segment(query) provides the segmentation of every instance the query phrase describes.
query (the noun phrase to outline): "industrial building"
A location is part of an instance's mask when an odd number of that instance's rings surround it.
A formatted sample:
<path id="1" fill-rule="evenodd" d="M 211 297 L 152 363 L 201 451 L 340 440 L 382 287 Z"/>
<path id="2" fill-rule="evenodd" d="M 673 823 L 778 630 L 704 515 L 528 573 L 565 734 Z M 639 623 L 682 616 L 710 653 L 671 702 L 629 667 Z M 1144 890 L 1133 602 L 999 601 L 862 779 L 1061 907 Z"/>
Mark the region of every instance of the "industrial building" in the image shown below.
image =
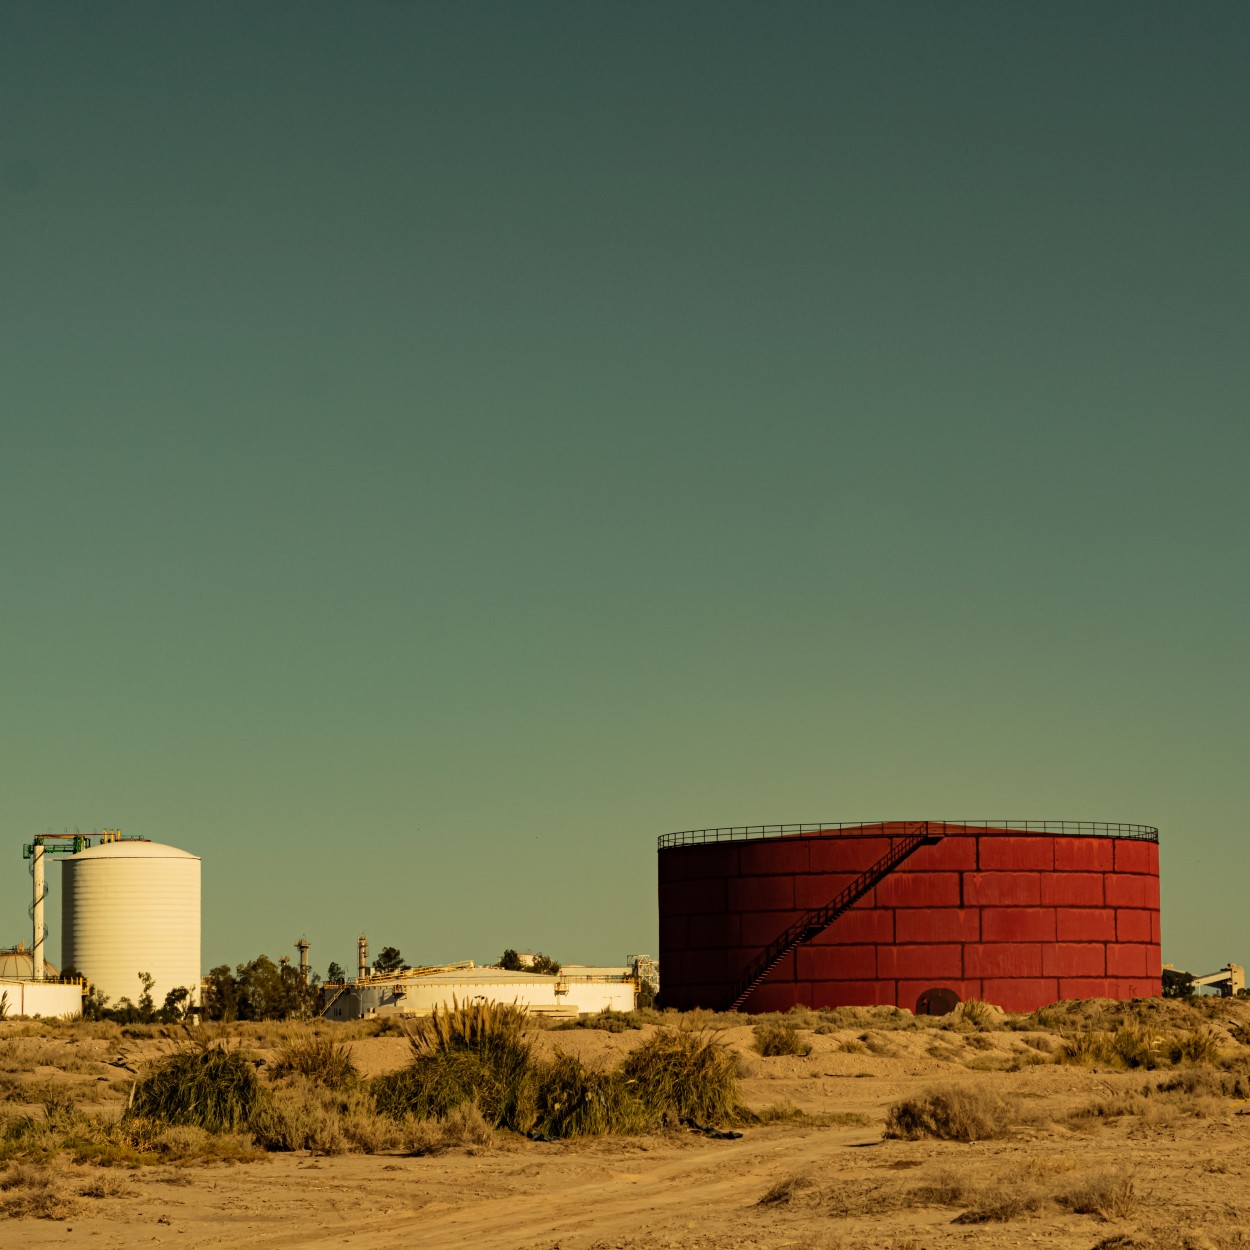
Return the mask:
<path id="1" fill-rule="evenodd" d="M 573 1018 L 606 1010 L 629 1011 L 635 1007 L 640 986 L 638 965 L 617 967 L 564 966 L 557 975 L 510 971 L 496 967 L 477 967 L 471 960 L 449 965 L 408 969 L 392 974 L 363 973 L 355 979 L 323 986 L 323 1017 L 340 1021 L 375 1017 L 428 1015 L 438 1008 L 478 1001 L 515 1003 L 535 1015 Z"/>
<path id="2" fill-rule="evenodd" d="M 33 976 L 35 959 L 33 952 L 23 944 L 0 951 L 0 1017 L 32 1017 L 57 1018 L 81 1014 L 82 984 L 77 978 L 62 979 L 55 967 L 45 961 L 43 975 L 39 980 Z"/>
<path id="3" fill-rule="evenodd" d="M 102 834 L 45 834 L 23 847 L 24 857 L 31 861 L 33 941 L 31 948 L 17 947 L 0 966 L 14 976 L 0 976 L 0 994 L 8 993 L 7 1009 L 11 1014 L 55 1016 L 80 1013 L 84 983 L 89 983 L 114 1006 L 124 998 L 137 1003 L 143 992 L 141 973 L 152 977 L 151 997 L 158 1008 L 172 989 L 187 988 L 192 1003 L 198 1002 L 200 981 L 200 858 L 173 847 L 107 830 Z M 44 919 L 47 856 L 62 864 L 62 966 L 77 974 L 68 980 L 61 978 L 43 955 L 47 930 Z"/>
<path id="4" fill-rule="evenodd" d="M 886 1004 L 938 1015 L 967 998 L 983 999 L 1010 1011 L 1029 1011 L 1058 1000 L 1097 997 L 1125 999 L 1159 994 L 1161 973 L 1158 830 L 1150 826 L 1068 821 L 1023 822 L 923 821 L 762 826 L 693 830 L 659 838 L 660 961 L 666 975 L 660 1002 L 664 1007 L 779 1011 L 794 1007 Z"/>

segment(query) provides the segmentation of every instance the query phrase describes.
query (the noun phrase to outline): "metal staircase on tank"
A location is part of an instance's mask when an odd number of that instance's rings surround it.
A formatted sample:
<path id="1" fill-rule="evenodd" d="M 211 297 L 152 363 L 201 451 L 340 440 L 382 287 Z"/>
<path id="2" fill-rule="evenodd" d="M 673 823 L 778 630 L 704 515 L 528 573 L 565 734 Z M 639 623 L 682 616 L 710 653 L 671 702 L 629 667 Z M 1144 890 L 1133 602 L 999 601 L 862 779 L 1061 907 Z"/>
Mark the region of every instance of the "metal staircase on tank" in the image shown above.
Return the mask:
<path id="1" fill-rule="evenodd" d="M 855 903 L 922 846 L 936 844 L 942 840 L 942 835 L 930 833 L 928 822 L 920 822 L 913 831 L 891 846 L 889 851 L 863 872 L 828 903 L 810 910 L 793 923 L 750 963 L 735 983 L 727 1004 L 726 1010 L 740 1010 L 755 990 L 783 960 L 787 955 L 825 930 Z"/>

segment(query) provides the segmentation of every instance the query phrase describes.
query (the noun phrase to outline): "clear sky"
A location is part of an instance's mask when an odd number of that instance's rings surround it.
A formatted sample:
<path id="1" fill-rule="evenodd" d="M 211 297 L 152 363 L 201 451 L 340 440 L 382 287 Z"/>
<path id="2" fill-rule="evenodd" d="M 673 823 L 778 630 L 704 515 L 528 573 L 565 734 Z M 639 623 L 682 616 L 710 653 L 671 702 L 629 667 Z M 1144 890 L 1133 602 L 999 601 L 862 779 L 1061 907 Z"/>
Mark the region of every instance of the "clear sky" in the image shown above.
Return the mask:
<path id="1" fill-rule="evenodd" d="M 1158 824 L 1163 834 L 1164 958 L 1200 970 L 1250 958 L 1247 929 L 1247 332 L 1250 9 L 1243 3 L 367 3 L 6 3 L 0 9 L 0 799 L 8 844 L 0 886 L 0 941 L 30 940 L 22 843 L 38 832 L 119 827 L 204 857 L 204 965 L 285 953 L 306 932 L 315 968 L 352 961 L 359 931 L 418 962 L 495 957 L 507 945 L 607 963 L 656 948 L 655 835 L 674 829 L 759 822 L 927 818 L 1085 818 Z"/>

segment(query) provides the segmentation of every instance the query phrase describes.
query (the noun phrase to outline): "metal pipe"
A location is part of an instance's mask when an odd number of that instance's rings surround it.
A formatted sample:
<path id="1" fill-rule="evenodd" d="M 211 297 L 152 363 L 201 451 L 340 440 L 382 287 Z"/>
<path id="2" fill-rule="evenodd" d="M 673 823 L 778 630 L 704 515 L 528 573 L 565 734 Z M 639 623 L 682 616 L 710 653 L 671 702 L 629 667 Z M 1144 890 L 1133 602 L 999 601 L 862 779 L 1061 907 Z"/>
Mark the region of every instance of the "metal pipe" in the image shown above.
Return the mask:
<path id="1" fill-rule="evenodd" d="M 32 975 L 35 980 L 42 980 L 44 976 L 44 943 L 45 935 L 44 912 L 44 898 L 47 892 L 44 859 L 45 849 L 40 839 L 35 839 L 32 852 L 33 898 L 32 916 L 33 920 Z"/>
<path id="2" fill-rule="evenodd" d="M 361 979 L 367 977 L 369 969 L 368 958 L 368 939 L 363 933 L 358 940 L 358 978 Z"/>

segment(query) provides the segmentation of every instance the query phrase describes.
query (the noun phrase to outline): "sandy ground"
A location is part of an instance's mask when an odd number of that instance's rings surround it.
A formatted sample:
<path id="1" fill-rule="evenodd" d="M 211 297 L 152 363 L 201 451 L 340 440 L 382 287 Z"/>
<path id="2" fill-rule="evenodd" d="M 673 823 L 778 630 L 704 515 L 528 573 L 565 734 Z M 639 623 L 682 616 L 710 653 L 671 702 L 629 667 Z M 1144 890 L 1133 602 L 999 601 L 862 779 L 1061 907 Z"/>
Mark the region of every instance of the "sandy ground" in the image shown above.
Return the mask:
<path id="1" fill-rule="evenodd" d="M 124 1193 L 80 1202 L 72 1220 L 20 1219 L 0 1222 L 0 1247 L 87 1244 L 99 1250 L 153 1244 L 273 1250 L 288 1247 L 479 1247 L 503 1250 L 598 1250 L 651 1247 L 772 1248 L 931 1250 L 948 1247 L 1163 1248 L 1217 1250 L 1250 1244 L 1250 1106 L 1233 1098 L 1199 1099 L 1178 1111 L 1079 1123 L 1068 1119 L 1072 1110 L 1143 1086 L 1149 1074 L 1041 1063 L 1023 1033 L 869 1032 L 876 1053 L 847 1053 L 864 1029 L 804 1035 L 815 1047 L 808 1058 L 754 1055 L 749 1026 L 720 1034 L 742 1057 L 744 1099 L 756 1109 L 788 1101 L 811 1117 L 843 1116 L 843 1123 L 781 1122 L 746 1128 L 738 1141 L 715 1140 L 684 1130 L 649 1137 L 550 1144 L 503 1136 L 493 1148 L 430 1157 L 274 1154 L 254 1163 L 110 1169 Z M 1122 1218 L 1070 1213 L 1052 1203 L 1003 1223 L 956 1223 L 964 1204 L 916 1203 L 911 1191 L 952 1177 L 1004 1194 L 1021 1185 L 1061 1186 L 1104 1171 L 1132 1180 L 1136 1203 Z M 955 1084 L 995 1089 L 1026 1110 L 1026 1121 L 1006 1139 L 971 1143 L 884 1139 L 886 1109 L 901 1097 Z M 540 1043 L 609 1064 L 650 1030 L 611 1034 L 582 1030 L 541 1034 Z M 118 1048 L 115 1042 L 70 1041 L 61 1035 L 45 1042 L 44 1061 L 26 1079 L 70 1083 L 81 1093 L 100 1076 L 64 1073 L 57 1063 L 58 1048 L 80 1059 Z M 385 1036 L 353 1042 L 356 1062 L 369 1074 L 401 1066 L 408 1054 L 403 1039 Z M 160 1045 L 139 1040 L 121 1047 L 131 1063 Z M 787 1198 L 760 1201 L 785 1181 L 793 1187 Z M 92 1170 L 56 1164 L 73 1183 Z M 0 1033 L 0 1060 L 16 1044 Z"/>

